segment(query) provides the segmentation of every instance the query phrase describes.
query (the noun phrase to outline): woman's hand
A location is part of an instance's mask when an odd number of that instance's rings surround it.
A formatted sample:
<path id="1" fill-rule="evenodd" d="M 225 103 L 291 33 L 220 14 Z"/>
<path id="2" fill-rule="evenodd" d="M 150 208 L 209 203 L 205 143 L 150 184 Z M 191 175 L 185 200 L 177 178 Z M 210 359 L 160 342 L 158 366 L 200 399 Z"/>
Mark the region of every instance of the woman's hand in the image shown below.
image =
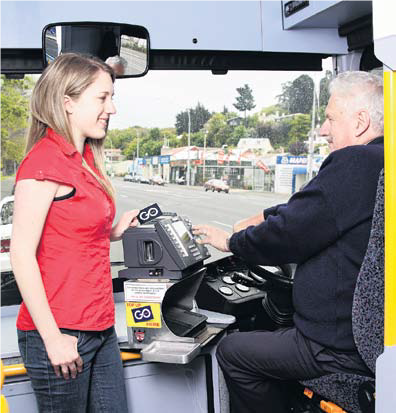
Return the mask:
<path id="1" fill-rule="evenodd" d="M 228 240 L 231 235 L 225 231 L 218 228 L 206 225 L 196 225 L 192 227 L 192 231 L 194 235 L 202 235 L 205 237 L 202 239 L 197 241 L 198 243 L 203 244 L 209 244 L 219 250 L 223 252 L 229 252 Z"/>
<path id="2" fill-rule="evenodd" d="M 124 213 L 121 217 L 118 222 L 113 228 L 111 234 L 111 241 L 113 241 L 120 240 L 124 232 L 130 227 L 135 227 L 138 225 L 138 221 L 137 217 L 139 213 L 139 209 L 134 209 L 136 210 L 131 210 Z"/>
<path id="3" fill-rule="evenodd" d="M 46 341 L 45 345 L 48 356 L 54 368 L 55 372 L 58 377 L 62 374 L 65 379 L 76 378 L 77 374 L 83 372 L 83 361 L 78 352 L 77 347 L 77 343 L 78 339 L 74 336 L 60 333 L 59 335 Z"/>

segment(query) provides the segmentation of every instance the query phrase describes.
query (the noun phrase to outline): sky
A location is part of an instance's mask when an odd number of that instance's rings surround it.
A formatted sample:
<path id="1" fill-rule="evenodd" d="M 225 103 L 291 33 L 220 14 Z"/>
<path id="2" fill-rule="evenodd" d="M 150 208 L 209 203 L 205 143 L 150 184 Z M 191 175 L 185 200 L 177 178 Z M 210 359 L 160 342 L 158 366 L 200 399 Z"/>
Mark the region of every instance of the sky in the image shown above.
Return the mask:
<path id="1" fill-rule="evenodd" d="M 251 113 L 257 112 L 266 107 L 276 103 L 276 96 L 282 92 L 282 83 L 292 80 L 305 73 L 319 80 L 322 76 L 321 72 L 255 71 L 231 71 L 226 75 L 214 75 L 209 71 L 149 71 L 145 76 L 138 78 L 118 79 L 115 84 L 115 91 L 114 102 L 118 112 L 111 118 L 109 129 L 122 129 L 137 125 L 149 128 L 157 127 L 161 128 L 174 127 L 176 114 L 189 108 L 194 108 L 200 101 L 209 111 L 222 112 L 224 104 L 230 111 L 238 111 L 232 106 L 238 95 L 236 88 L 240 87 L 247 83 L 252 90 L 256 106 Z M 331 70 L 331 59 L 326 59 L 322 67 Z"/>

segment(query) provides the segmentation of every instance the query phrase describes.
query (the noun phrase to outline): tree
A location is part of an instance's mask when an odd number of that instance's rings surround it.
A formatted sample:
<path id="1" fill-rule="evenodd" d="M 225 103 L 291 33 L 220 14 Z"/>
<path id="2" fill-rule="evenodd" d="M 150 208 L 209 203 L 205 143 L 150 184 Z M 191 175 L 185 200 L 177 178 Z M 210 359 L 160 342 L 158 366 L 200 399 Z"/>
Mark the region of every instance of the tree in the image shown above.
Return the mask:
<path id="1" fill-rule="evenodd" d="M 108 131 L 106 140 L 105 141 L 105 148 L 114 148 L 121 149 L 123 152 L 127 148 L 130 142 L 136 139 L 140 129 L 135 127 L 134 128 L 130 127 L 130 128 L 119 130 L 120 129 L 115 129 Z"/>
<path id="2" fill-rule="evenodd" d="M 325 118 L 325 109 L 327 105 L 328 101 L 330 97 L 329 89 L 329 85 L 332 79 L 332 75 L 331 71 L 326 71 L 325 77 L 324 77 L 320 80 L 319 93 L 319 107 L 317 115 L 317 123 L 324 122 Z"/>
<path id="3" fill-rule="evenodd" d="M 188 133 L 188 111 L 190 111 L 191 133 L 198 132 L 205 124 L 210 118 L 211 114 L 202 104 L 198 102 L 197 106 L 194 108 L 188 109 L 181 112 L 176 115 L 176 121 L 175 126 L 177 135 L 181 135 L 184 132 Z"/>
<path id="4" fill-rule="evenodd" d="M 225 116 L 221 113 L 215 113 L 210 119 L 207 124 L 208 129 L 207 142 L 207 147 L 220 147 L 227 143 L 228 139 L 232 136 L 232 127 L 227 124 Z"/>
<path id="5" fill-rule="evenodd" d="M 314 83 L 312 78 L 306 74 L 300 76 L 291 82 L 289 82 L 282 84 L 282 93 L 278 96 L 278 100 L 279 104 L 283 109 L 289 113 L 299 113 L 308 114 L 312 111 L 313 93 Z"/>
<path id="6" fill-rule="evenodd" d="M 151 128 L 149 132 L 149 139 L 155 141 L 161 141 L 162 143 L 162 138 L 160 129 L 158 128 Z"/>
<path id="7" fill-rule="evenodd" d="M 24 145 L 25 147 L 24 137 L 27 125 L 29 110 L 29 96 L 34 85 L 34 81 L 29 76 L 22 79 L 8 79 L 4 76 L 1 76 L 1 152 L 2 170 L 6 173 L 15 171 L 15 167 L 22 159 L 24 155 Z"/>
<path id="8" fill-rule="evenodd" d="M 157 141 L 145 140 L 140 146 L 140 153 L 149 156 L 160 155 L 161 151 L 162 143 L 161 141 Z"/>
<path id="9" fill-rule="evenodd" d="M 230 146 L 237 146 L 239 141 L 242 139 L 247 138 L 247 131 L 244 125 L 240 125 L 235 127 L 230 137 L 227 141 L 227 144 Z"/>
<path id="10" fill-rule="evenodd" d="M 268 138 L 273 148 L 277 149 L 281 147 L 286 148 L 290 143 L 292 134 L 291 133 L 292 123 L 290 118 L 275 122 L 266 122 L 258 125 L 257 129 L 258 137 L 261 138 Z"/>
<path id="11" fill-rule="evenodd" d="M 293 142 L 295 143 L 291 143 L 288 148 L 288 152 L 292 155 L 296 156 L 304 154 L 306 154 L 308 151 L 307 145 L 302 142 Z"/>
<path id="12" fill-rule="evenodd" d="M 299 114 L 301 115 L 294 116 L 290 122 L 291 126 L 289 134 L 291 138 L 291 141 L 296 142 L 300 142 L 304 141 L 308 139 L 308 134 L 311 128 L 311 116 L 307 115 Z"/>
<path id="13" fill-rule="evenodd" d="M 234 107 L 241 112 L 244 112 L 245 125 L 246 127 L 246 112 L 251 110 L 256 106 L 254 103 L 254 98 L 252 92 L 252 90 L 247 83 L 244 86 L 236 89 L 239 94 L 240 95 L 236 97 L 236 103 L 233 104 Z"/>
<path id="14" fill-rule="evenodd" d="M 327 70 L 324 77 L 320 80 L 320 84 L 319 89 L 320 89 L 319 96 L 319 106 L 326 106 L 328 102 L 330 96 L 329 89 L 329 85 L 332 79 L 332 72 L 328 70 Z"/>
<path id="15" fill-rule="evenodd" d="M 191 135 L 191 145 L 201 147 L 205 146 L 204 145 L 204 135 L 205 133 L 201 130 Z"/>

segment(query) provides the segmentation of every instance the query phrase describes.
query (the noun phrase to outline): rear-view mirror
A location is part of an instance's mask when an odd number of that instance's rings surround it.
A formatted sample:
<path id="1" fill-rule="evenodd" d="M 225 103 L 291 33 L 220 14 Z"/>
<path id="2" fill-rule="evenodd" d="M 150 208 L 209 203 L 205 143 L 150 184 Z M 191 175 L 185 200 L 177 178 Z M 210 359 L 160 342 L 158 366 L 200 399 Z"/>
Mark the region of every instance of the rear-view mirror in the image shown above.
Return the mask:
<path id="1" fill-rule="evenodd" d="M 73 52 L 86 54 L 98 57 L 112 67 L 117 77 L 136 77 L 144 75 L 148 71 L 149 51 L 149 35 L 147 30 L 141 26 L 123 24 L 109 23 L 78 22 L 80 23 L 59 23 L 47 25 L 43 31 L 43 41 L 44 65 L 45 67 L 61 54 Z"/>

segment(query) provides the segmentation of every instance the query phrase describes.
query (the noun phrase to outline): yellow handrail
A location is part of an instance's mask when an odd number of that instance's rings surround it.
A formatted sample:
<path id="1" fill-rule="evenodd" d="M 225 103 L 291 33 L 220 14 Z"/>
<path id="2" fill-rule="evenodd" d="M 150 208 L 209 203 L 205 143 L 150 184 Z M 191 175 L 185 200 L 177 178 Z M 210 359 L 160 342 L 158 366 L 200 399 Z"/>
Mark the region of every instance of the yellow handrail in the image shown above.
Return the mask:
<path id="1" fill-rule="evenodd" d="M 396 217 L 394 213 L 394 207 L 396 203 L 396 139 L 395 135 L 396 129 L 396 121 L 394 117 L 396 108 L 396 72 L 384 71 L 384 115 L 385 181 L 385 293 L 384 342 L 385 346 L 396 346 L 396 340 L 396 253 Z"/>
<path id="2" fill-rule="evenodd" d="M 122 361 L 126 361 L 131 360 L 141 359 L 141 354 L 139 353 L 125 352 L 121 351 L 121 357 Z"/>
<path id="3" fill-rule="evenodd" d="M 4 367 L 3 362 L 1 362 L 1 387 L 3 384 L 6 376 L 7 377 L 8 377 L 20 375 L 25 375 L 27 372 L 25 367 L 24 364 L 16 364 L 5 366 Z M 127 361 L 132 360 L 141 359 L 141 354 L 139 353 L 125 352 L 121 351 L 120 354 L 122 361 Z"/>

